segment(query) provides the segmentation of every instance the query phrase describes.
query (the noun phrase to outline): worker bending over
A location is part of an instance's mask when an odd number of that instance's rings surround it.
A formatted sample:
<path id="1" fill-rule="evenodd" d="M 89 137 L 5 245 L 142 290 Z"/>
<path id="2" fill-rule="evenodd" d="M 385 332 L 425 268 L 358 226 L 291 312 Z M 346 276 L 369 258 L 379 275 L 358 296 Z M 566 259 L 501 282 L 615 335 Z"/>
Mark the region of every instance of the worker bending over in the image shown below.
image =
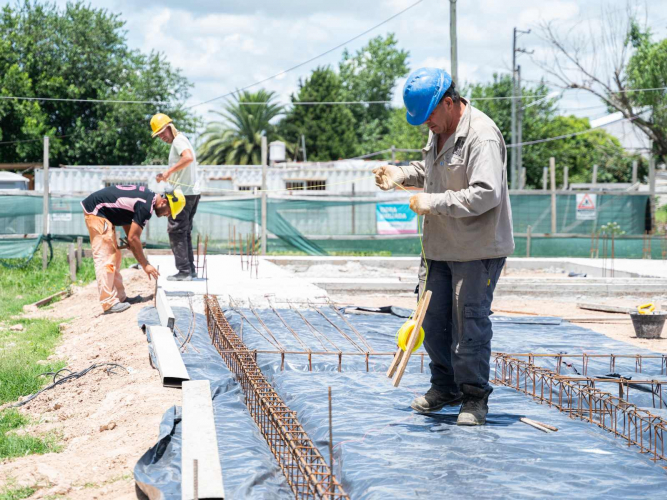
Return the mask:
<path id="1" fill-rule="evenodd" d="M 168 170 L 156 176 L 157 182 L 165 181 L 170 182 L 172 189 L 180 188 L 185 196 L 186 202 L 185 209 L 176 217 L 168 217 L 168 231 L 171 248 L 175 258 L 177 274 L 168 277 L 167 280 L 188 281 L 197 277 L 194 259 L 191 234 L 193 226 L 193 220 L 196 213 L 200 197 L 197 179 L 197 165 L 194 149 L 185 135 L 177 130 L 167 115 L 159 113 L 153 116 L 150 123 L 153 131 L 152 137 L 158 137 L 165 142 L 171 145 L 168 162 L 169 166 Z"/>
<path id="2" fill-rule="evenodd" d="M 493 293 L 507 256 L 513 253 L 514 245 L 506 170 L 507 151 L 501 132 L 492 120 L 460 96 L 449 74 L 440 69 L 422 68 L 410 74 L 403 90 L 408 122 L 415 127 L 425 122 L 430 130 L 423 161 L 411 162 L 409 166 L 382 166 L 374 170 L 377 185 L 384 190 L 393 189 L 396 185 L 422 187 L 424 192 L 412 196 L 409 201 L 411 209 L 423 217 L 423 255 L 419 275 L 419 298 L 427 289 L 433 293 L 423 325 L 425 332 L 425 347 L 430 357 L 431 386 L 425 395 L 415 399 L 411 407 L 420 412 L 435 412 L 446 406 L 461 406 L 457 421 L 458 425 L 484 425 L 488 411 L 488 398 L 493 389 L 489 384 L 492 326 L 490 318 Z"/>
<path id="3" fill-rule="evenodd" d="M 158 279 L 159 273 L 148 261 L 143 252 L 140 237 L 147 222 L 154 212 L 160 217 L 166 216 L 178 209 L 185 200 L 172 199 L 168 200 L 142 186 L 128 185 L 119 185 L 104 188 L 91 194 L 81 202 L 84 212 L 85 222 L 89 233 L 101 306 L 105 314 L 121 312 L 129 308 L 130 304 L 142 301 L 140 296 L 130 298 L 126 296 L 120 272 L 121 254 L 116 241 L 116 226 L 122 226 L 126 234 L 128 246 L 148 277 Z"/>

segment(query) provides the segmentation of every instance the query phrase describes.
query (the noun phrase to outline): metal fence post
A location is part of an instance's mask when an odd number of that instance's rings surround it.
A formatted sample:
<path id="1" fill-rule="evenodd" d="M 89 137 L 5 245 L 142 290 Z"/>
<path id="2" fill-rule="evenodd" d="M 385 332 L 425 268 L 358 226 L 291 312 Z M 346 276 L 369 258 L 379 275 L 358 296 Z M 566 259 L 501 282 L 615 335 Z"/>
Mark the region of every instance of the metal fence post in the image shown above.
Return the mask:
<path id="1" fill-rule="evenodd" d="M 567 166 L 564 167 L 563 176 L 563 190 L 567 190 L 569 186 L 569 167 Z"/>
<path id="2" fill-rule="evenodd" d="M 548 168 L 548 167 L 543 167 L 542 189 L 542 190 L 546 191 L 547 189 Z"/>
<path id="3" fill-rule="evenodd" d="M 557 206 L 556 193 L 555 158 L 550 156 L 550 164 L 551 196 L 551 231 L 552 235 L 555 235 L 557 231 Z"/>
<path id="4" fill-rule="evenodd" d="M 631 181 L 633 185 L 637 183 L 638 171 L 638 163 L 636 160 L 632 162 L 632 179 Z"/>
<path id="5" fill-rule="evenodd" d="M 44 238 L 47 238 L 49 233 L 49 196 L 50 192 L 49 187 L 49 137 L 45 136 L 43 146 L 43 227 L 42 234 Z M 42 249 L 43 270 L 47 270 L 48 260 L 48 250 L 46 241 L 43 242 Z"/>
<path id="6" fill-rule="evenodd" d="M 267 144 L 267 140 L 266 136 L 261 136 L 261 150 L 262 172 L 261 214 L 261 251 L 262 255 L 266 255 L 267 247 L 267 171 L 268 167 L 267 163 L 268 157 Z"/>
<path id="7" fill-rule="evenodd" d="M 531 244 L 532 226 L 528 224 L 527 229 L 526 250 L 526 257 L 530 257 Z"/>
<path id="8" fill-rule="evenodd" d="M 655 213 L 656 209 L 655 196 L 656 187 L 655 164 L 655 159 L 652 148 L 653 144 L 651 140 L 649 152 L 649 183 L 650 203 L 651 225 L 651 233 L 655 232 Z"/>
<path id="9" fill-rule="evenodd" d="M 595 185 L 597 184 L 598 170 L 598 165 L 593 165 L 592 180 L 592 184 Z"/>

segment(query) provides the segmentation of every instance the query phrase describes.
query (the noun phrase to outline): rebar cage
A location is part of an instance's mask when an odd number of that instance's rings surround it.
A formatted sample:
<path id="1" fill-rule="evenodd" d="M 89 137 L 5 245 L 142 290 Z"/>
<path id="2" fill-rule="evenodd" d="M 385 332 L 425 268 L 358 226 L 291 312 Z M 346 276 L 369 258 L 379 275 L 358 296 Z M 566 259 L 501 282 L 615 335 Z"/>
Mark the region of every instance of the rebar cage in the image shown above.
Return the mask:
<path id="1" fill-rule="evenodd" d="M 615 396 L 596 387 L 595 383 L 610 382 L 623 387 L 624 381 L 614 380 L 588 379 L 584 377 L 567 377 L 525 361 L 502 354 L 494 354 L 495 370 L 493 383 L 510 387 L 532 397 L 536 400 L 554 407 L 574 418 L 580 419 L 596 425 L 627 441 L 629 445 L 637 445 L 641 452 L 652 455 L 652 460 L 656 461 L 661 460 L 666 461 L 664 436 L 667 429 L 667 421 L 619 397 Z"/>
<path id="2" fill-rule="evenodd" d="M 296 412 L 290 410 L 265 377 L 256 362 L 255 354 L 247 348 L 229 324 L 214 296 L 205 295 L 205 303 L 209 334 L 212 342 L 229 368 L 235 375 L 245 395 L 248 410 L 261 432 L 275 457 L 297 499 L 350 499 L 347 495 L 320 453 L 298 420 Z"/>

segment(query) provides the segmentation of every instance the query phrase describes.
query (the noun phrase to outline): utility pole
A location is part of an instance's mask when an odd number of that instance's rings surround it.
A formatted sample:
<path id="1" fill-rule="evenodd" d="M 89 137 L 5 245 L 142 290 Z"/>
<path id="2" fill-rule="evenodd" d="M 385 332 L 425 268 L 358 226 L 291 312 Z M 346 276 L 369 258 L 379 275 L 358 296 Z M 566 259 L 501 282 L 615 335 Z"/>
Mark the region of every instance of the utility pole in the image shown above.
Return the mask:
<path id="1" fill-rule="evenodd" d="M 261 202 L 261 254 L 266 256 L 267 246 L 267 171 L 268 167 L 267 162 L 268 158 L 267 143 L 267 138 L 264 134 L 261 138 L 261 159 L 262 163 Z"/>
<path id="2" fill-rule="evenodd" d="M 513 145 L 520 144 L 519 133 L 519 125 L 517 122 L 517 103 L 520 99 L 520 89 L 517 90 L 518 71 L 516 63 L 517 53 L 533 53 L 517 47 L 517 38 L 522 34 L 529 34 L 532 30 L 520 30 L 514 26 L 513 33 L 512 56 L 512 88 L 511 111 L 511 137 Z M 510 177 L 511 189 L 517 189 L 518 175 L 520 171 L 519 158 L 522 153 L 518 150 L 519 146 L 512 147 Z"/>
<path id="3" fill-rule="evenodd" d="M 450 35 L 451 57 L 451 76 L 456 85 L 459 85 L 458 76 L 458 68 L 457 45 L 457 34 L 456 29 L 457 25 L 456 16 L 456 4 L 457 0 L 449 0 L 450 4 Z"/>
<path id="4" fill-rule="evenodd" d="M 517 173 L 521 173 L 523 167 L 522 162 L 522 130 L 523 108 L 522 98 L 521 75 L 521 66 L 517 65 L 517 97 L 516 101 L 517 110 L 516 115 L 517 125 L 516 123 L 517 131 L 517 142 L 518 146 L 515 148 L 517 161 L 516 162 Z"/>

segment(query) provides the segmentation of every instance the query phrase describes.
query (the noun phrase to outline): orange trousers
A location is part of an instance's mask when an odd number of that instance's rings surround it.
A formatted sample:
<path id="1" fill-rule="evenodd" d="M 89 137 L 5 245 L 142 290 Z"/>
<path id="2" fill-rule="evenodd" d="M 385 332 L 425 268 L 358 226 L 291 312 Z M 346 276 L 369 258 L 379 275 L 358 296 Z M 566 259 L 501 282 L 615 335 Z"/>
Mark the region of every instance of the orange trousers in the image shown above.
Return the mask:
<path id="1" fill-rule="evenodd" d="M 89 232 L 95 269 L 96 278 L 101 306 L 105 312 L 115 304 L 126 300 L 126 295 L 120 271 L 121 263 L 121 253 L 117 245 L 115 227 L 107 219 L 90 214 L 85 214 L 85 223 Z"/>

